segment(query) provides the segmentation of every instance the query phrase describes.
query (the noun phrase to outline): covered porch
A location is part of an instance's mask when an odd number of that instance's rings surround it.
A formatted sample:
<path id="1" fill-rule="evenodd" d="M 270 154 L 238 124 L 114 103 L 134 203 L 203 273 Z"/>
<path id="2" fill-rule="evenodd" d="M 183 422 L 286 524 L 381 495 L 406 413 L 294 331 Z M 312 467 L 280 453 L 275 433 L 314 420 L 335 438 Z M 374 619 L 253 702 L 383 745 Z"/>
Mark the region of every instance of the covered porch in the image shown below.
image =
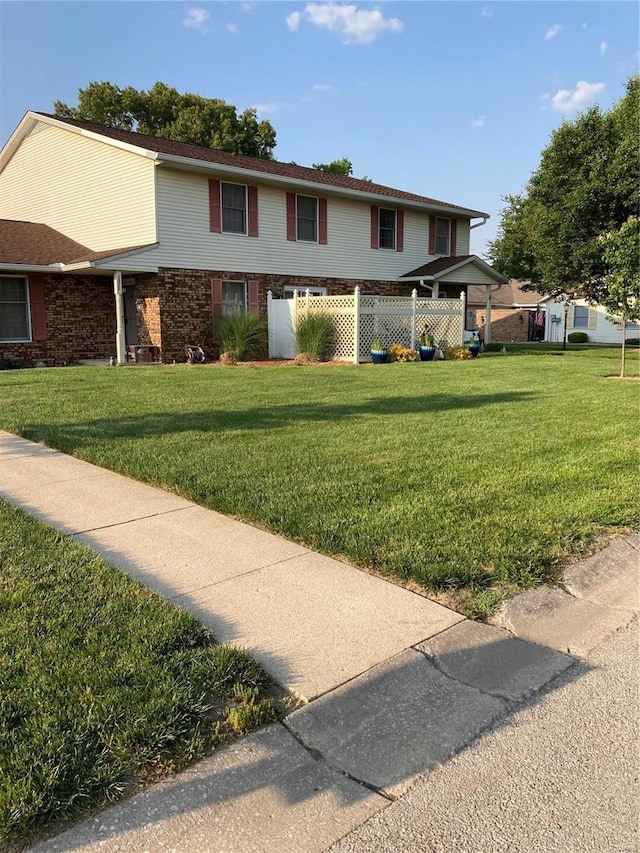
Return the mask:
<path id="1" fill-rule="evenodd" d="M 508 284 L 509 280 L 476 255 L 464 255 L 466 256 L 443 257 L 427 263 L 399 277 L 401 283 L 412 283 L 423 289 L 425 296 L 435 299 L 446 299 L 459 298 L 463 294 L 466 300 L 469 287 L 484 288 L 486 293 L 485 304 L 486 319 L 484 343 L 490 343 L 492 299 L 493 294 L 504 285 Z M 478 330 L 476 325 L 469 322 L 470 318 L 465 316 L 465 331 L 470 333 Z"/>

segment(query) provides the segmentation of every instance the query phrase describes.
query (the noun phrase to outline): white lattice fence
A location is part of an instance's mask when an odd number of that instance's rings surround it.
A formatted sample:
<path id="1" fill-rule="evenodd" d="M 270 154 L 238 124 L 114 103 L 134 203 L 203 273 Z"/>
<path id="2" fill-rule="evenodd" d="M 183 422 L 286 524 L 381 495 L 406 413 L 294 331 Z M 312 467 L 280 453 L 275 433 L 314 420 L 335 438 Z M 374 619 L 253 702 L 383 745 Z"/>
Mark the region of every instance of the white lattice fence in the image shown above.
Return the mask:
<path id="1" fill-rule="evenodd" d="M 294 316 L 299 317 L 312 312 L 322 312 L 332 319 L 335 332 L 334 359 L 349 360 L 356 362 L 370 360 L 371 341 L 379 337 L 387 347 L 396 342 L 415 349 L 423 332 L 427 330 L 434 335 L 437 344 L 443 347 L 463 344 L 464 317 L 465 309 L 464 296 L 457 300 L 418 298 L 415 289 L 411 297 L 361 295 L 357 287 L 354 295 L 334 296 L 313 296 L 309 294 L 294 298 L 295 303 Z"/>

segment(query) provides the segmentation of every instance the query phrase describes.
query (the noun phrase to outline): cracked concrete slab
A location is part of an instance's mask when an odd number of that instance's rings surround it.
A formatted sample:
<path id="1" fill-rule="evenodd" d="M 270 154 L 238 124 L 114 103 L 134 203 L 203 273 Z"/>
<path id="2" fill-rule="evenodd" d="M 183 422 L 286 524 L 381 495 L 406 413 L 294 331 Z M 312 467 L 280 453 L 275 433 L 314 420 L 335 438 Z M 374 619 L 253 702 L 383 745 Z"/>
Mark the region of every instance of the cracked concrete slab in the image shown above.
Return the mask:
<path id="1" fill-rule="evenodd" d="M 550 647 L 569 654 L 584 656 L 608 636 L 629 623 L 635 615 L 632 611 L 611 608 L 583 599 L 573 597 L 557 587 L 543 587 L 530 590 L 515 597 L 504 604 L 496 616 L 492 617 L 491 623 L 508 629 L 518 636 Z"/>
<path id="2" fill-rule="evenodd" d="M 563 577 L 563 586 L 571 595 L 610 607 L 638 612 L 640 608 L 640 555 L 631 543 L 622 539 L 616 539 L 605 549 L 566 570 Z"/>
<path id="3" fill-rule="evenodd" d="M 201 761 L 169 780 L 158 784 L 57 836 L 32 848 L 35 853 L 94 853 L 142 853 L 150 851 L 183 851 L 187 853 L 280 853 L 319 853 L 352 829 L 389 805 L 389 801 L 313 759 L 282 725 L 273 724 Z"/>
<path id="4" fill-rule="evenodd" d="M 509 707 L 503 700 L 483 693 L 445 676 L 420 652 L 410 649 L 379 665 L 360 677 L 288 716 L 284 722 L 307 746 L 319 751 L 331 767 L 335 767 L 393 797 L 399 797 L 422 775 L 452 756 L 469 743 L 494 720 L 503 715 Z"/>
<path id="5" fill-rule="evenodd" d="M 523 699 L 540 688 L 575 663 L 573 658 L 539 644 L 515 637 L 505 629 L 470 621 L 465 621 L 418 645 L 417 649 L 423 652 L 448 676 L 487 693 L 515 702 Z"/>

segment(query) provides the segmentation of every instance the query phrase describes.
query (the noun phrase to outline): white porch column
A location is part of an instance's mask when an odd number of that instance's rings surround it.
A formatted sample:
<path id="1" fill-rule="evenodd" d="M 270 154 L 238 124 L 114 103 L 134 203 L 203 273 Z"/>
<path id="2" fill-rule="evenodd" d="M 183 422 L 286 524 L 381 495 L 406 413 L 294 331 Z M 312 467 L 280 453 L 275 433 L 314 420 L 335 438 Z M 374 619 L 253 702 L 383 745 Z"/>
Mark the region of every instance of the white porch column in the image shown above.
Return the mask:
<path id="1" fill-rule="evenodd" d="M 439 298 L 439 283 L 436 281 L 433 282 L 433 287 L 431 297 L 435 299 Z"/>
<path id="2" fill-rule="evenodd" d="M 491 285 L 486 285 L 486 313 L 485 328 L 484 341 L 485 345 L 491 342 Z"/>
<path id="3" fill-rule="evenodd" d="M 116 342 L 117 364 L 120 365 L 126 364 L 125 326 L 123 289 L 122 278 L 122 273 L 118 271 L 114 273 L 114 290 L 116 305 L 116 319 L 117 323 L 116 336 Z"/>

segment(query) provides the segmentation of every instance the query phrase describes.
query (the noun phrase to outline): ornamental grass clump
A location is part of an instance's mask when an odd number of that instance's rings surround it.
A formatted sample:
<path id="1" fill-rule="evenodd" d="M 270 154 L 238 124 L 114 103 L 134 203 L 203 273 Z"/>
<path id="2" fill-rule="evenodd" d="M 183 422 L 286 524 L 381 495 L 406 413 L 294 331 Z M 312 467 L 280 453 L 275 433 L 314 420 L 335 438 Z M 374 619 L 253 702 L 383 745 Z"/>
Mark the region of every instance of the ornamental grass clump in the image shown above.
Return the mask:
<path id="1" fill-rule="evenodd" d="M 322 313 L 310 313 L 300 318 L 297 322 L 294 332 L 298 354 L 304 353 L 320 361 L 328 359 L 334 344 L 335 332 L 333 322 L 329 315 Z"/>
<path id="2" fill-rule="evenodd" d="M 220 353 L 235 354 L 235 359 L 240 361 L 255 356 L 265 344 L 267 329 L 266 324 L 255 312 L 249 312 L 245 314 L 237 314 L 230 316 L 221 316 L 216 323 L 216 337 Z"/>
<path id="3" fill-rule="evenodd" d="M 388 358 L 390 362 L 414 362 L 418 360 L 418 355 L 416 351 L 399 343 L 395 343 L 390 346 Z"/>

